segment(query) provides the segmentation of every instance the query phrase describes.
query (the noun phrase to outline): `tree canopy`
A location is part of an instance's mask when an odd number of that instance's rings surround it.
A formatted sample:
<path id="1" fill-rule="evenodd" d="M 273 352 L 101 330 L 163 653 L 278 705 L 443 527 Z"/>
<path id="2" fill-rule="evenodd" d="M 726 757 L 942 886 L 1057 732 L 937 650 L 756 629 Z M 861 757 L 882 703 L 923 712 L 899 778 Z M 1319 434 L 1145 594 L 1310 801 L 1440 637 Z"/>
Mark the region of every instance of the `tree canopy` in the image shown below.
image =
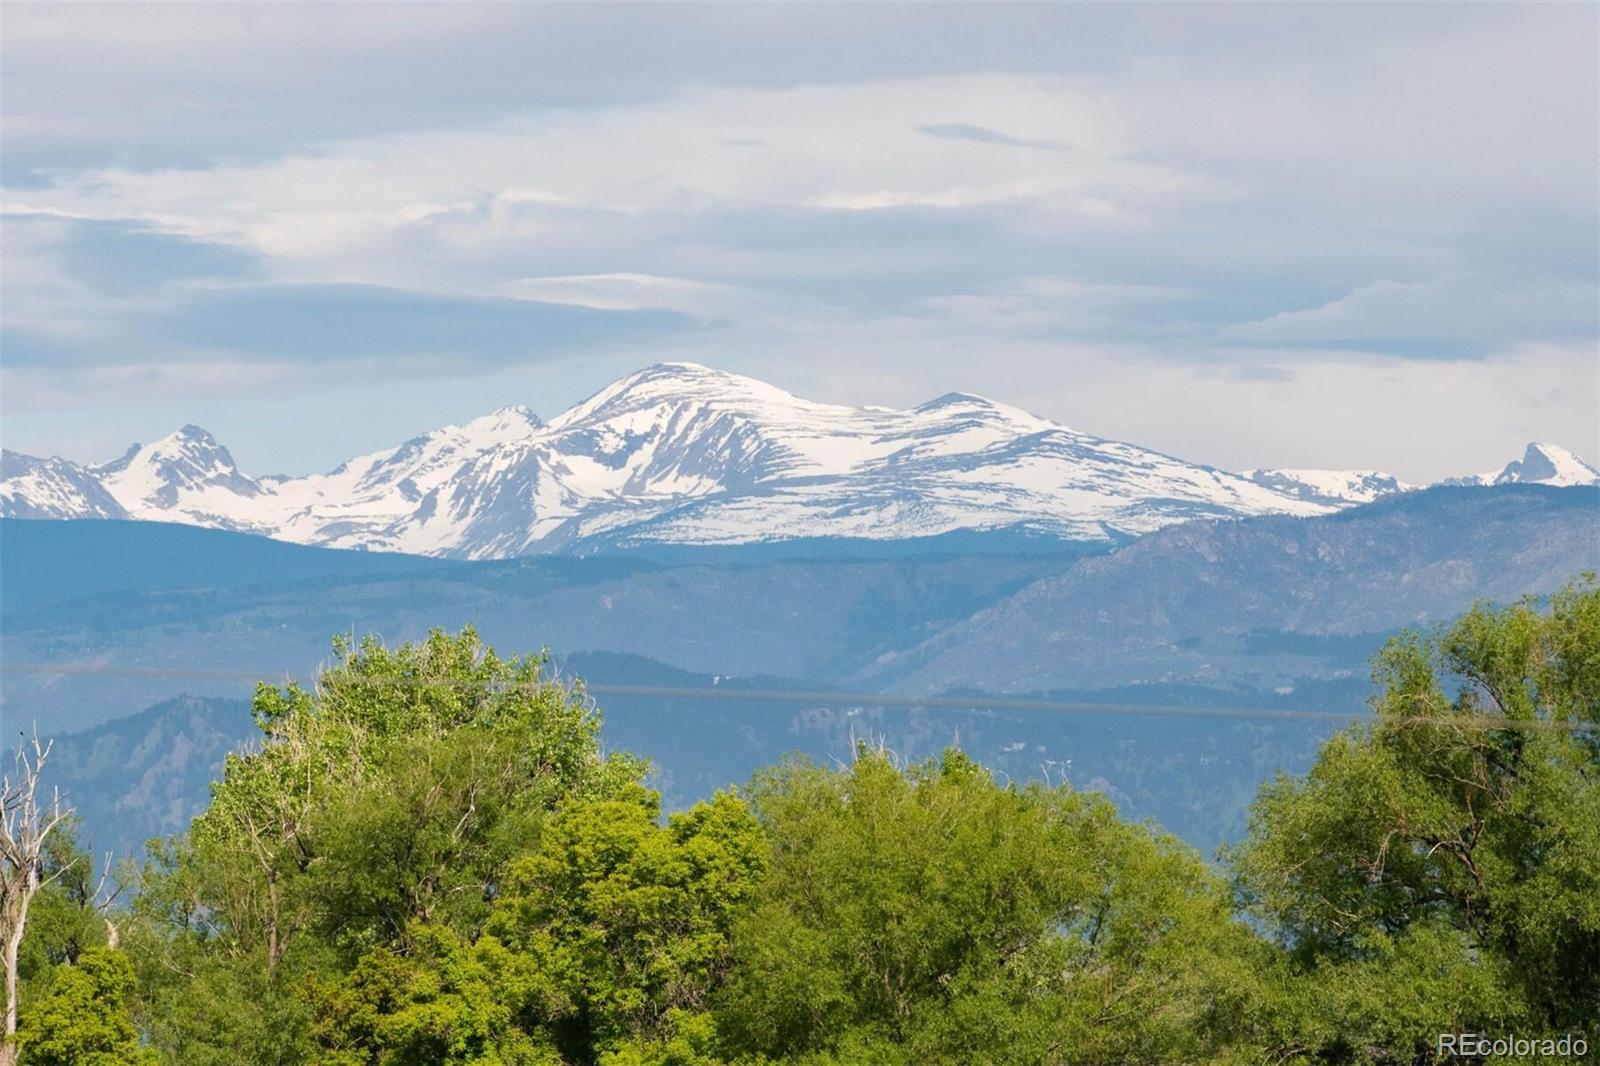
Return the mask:
<path id="1" fill-rule="evenodd" d="M 63 833 L 49 859 L 65 876 L 42 891 L 23 955 L 22 1062 L 261 1063 L 337 1066 L 684 1066 L 877 1063 L 1416 1063 L 1436 1061 L 1439 1032 L 1579 1034 L 1600 1045 L 1600 591 L 1588 580 L 1544 602 L 1474 610 L 1448 627 L 1395 639 L 1374 662 L 1374 715 L 1328 739 L 1308 774 L 1263 785 L 1244 838 L 1213 863 L 1153 826 L 1125 822 L 1106 798 L 1062 784 L 1002 781 L 958 750 L 915 765 L 864 744 L 846 765 L 786 761 L 685 811 L 664 815 L 640 759 L 601 752 L 599 719 L 580 688 L 551 679 L 542 657 L 502 660 L 469 630 L 396 647 L 343 642 L 313 688 L 261 686 L 254 701 L 261 745 L 229 758 L 209 804 L 185 835 L 155 845 L 136 898 L 110 931 L 89 903 L 89 864 Z"/>
<path id="2" fill-rule="evenodd" d="M 1375 720 L 1332 737 L 1306 778 L 1280 777 L 1263 788 L 1245 840 L 1231 854 L 1243 902 L 1272 931 L 1321 998 L 1306 1012 L 1319 1016 L 1310 1038 L 1330 1052 L 1346 1046 L 1355 1057 L 1416 1053 L 1438 1032 L 1590 1032 L 1600 1017 L 1600 731 L 1600 593 L 1588 582 L 1562 590 L 1543 612 L 1530 602 L 1499 610 L 1479 607 L 1439 634 L 1408 634 L 1390 643 L 1375 663 Z"/>

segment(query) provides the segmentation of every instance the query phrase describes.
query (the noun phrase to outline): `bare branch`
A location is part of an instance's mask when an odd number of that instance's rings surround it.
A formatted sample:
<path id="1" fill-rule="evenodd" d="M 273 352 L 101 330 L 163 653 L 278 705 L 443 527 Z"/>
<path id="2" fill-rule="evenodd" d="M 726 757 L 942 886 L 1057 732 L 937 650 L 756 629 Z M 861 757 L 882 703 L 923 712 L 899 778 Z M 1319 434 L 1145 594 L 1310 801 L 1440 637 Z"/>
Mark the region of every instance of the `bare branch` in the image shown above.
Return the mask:
<path id="1" fill-rule="evenodd" d="M 59 792 L 53 789 L 48 804 L 39 802 L 39 785 L 54 742 L 41 742 L 35 727 L 30 743 L 18 744 L 11 772 L 0 778 L 0 950 L 3 954 L 5 1013 L 0 1039 L 0 1066 L 7 1066 L 14 1060 L 19 988 L 18 957 L 31 903 L 40 890 L 69 869 L 63 866 L 47 875 L 43 873 L 45 846 L 50 836 L 72 812 L 62 805 Z"/>

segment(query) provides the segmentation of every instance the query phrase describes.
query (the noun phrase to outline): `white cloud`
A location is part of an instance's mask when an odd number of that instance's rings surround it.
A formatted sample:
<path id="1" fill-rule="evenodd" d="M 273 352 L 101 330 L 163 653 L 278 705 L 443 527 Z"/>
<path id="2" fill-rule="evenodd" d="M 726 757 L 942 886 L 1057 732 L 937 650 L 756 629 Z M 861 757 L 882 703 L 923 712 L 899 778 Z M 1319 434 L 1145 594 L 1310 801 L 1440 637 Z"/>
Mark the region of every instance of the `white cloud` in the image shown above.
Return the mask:
<path id="1" fill-rule="evenodd" d="M 672 310 L 707 320 L 738 316 L 793 312 L 793 307 L 769 294 L 737 286 L 676 277 L 635 273 L 603 273 L 597 274 L 532 277 L 508 282 L 503 290 L 508 296 L 606 310 Z"/>
<path id="2" fill-rule="evenodd" d="M 249 284 L 384 286 L 451 299 L 530 298 L 604 309 L 664 308 L 724 324 L 640 350 L 620 342 L 558 377 L 569 401 L 625 365 L 674 355 L 720 363 L 833 399 L 918 402 L 931 382 L 1049 406 L 1045 414 L 1221 463 L 1400 465 L 1375 443 L 1417 448 L 1412 478 L 1428 476 L 1452 447 L 1486 468 L 1540 417 L 1569 437 L 1600 400 L 1593 374 L 1597 154 L 1595 8 L 1159 8 L 699 8 L 660 13 L 502 5 L 317 8 L 265 5 L 173 13 L 13 5 L 4 42 L 7 166 L 25 159 L 27 187 L 6 190 L 7 207 L 139 225 L 244 250 L 260 268 Z M 112 353 L 128 320 L 159 314 L 200 278 L 109 292 L 90 284 L 48 239 L 14 240 L 7 230 L 6 321 Z M 132 380 L 38 369 L 19 390 L 84 412 L 62 435 L 119 417 Z M 155 357 L 144 382 L 209 404 L 229 378 L 199 381 Z M 504 368 L 479 386 L 485 408 L 506 402 Z M 417 390 L 415 424 L 428 425 L 430 390 Z M 1408 442 L 1393 427 L 1406 409 L 1420 428 Z M 251 362 L 239 352 L 218 352 L 216 366 Z M 391 374 L 428 372 L 396 356 Z"/>

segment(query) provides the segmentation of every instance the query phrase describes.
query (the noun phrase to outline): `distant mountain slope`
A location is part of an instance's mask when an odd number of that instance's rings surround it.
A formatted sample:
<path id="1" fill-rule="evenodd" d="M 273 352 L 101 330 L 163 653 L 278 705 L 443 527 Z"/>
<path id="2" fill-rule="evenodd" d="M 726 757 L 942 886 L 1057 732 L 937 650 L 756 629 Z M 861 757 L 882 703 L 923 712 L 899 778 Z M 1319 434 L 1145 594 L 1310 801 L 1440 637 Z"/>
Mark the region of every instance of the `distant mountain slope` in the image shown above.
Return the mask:
<path id="1" fill-rule="evenodd" d="M 1554 444 L 1534 442 L 1528 445 L 1522 458 L 1511 462 L 1498 471 L 1447 480 L 1444 484 L 1465 486 L 1480 485 L 1539 484 L 1562 487 L 1600 485 L 1600 471 L 1569 450 Z"/>
<path id="2" fill-rule="evenodd" d="M 958 531 L 1007 529 L 1074 541 L 1115 542 L 1176 522 L 1200 518 L 1323 513 L 1329 505 L 1129 444 L 1101 439 L 976 396 L 952 393 L 910 410 L 814 403 L 749 378 L 679 362 L 647 367 L 545 423 L 524 407 L 507 407 L 474 421 L 424 434 L 395 448 L 354 459 L 329 473 L 295 478 L 246 476 L 212 435 L 193 425 L 99 467 L 10 455 L 0 489 L 0 516 L 69 518 L 129 516 L 261 534 L 298 543 L 481 559 L 604 545 L 672 544 L 719 545 L 830 537 L 877 540 L 934 537 Z"/>
<path id="3" fill-rule="evenodd" d="M 1336 507 L 1366 503 L 1412 489 L 1391 475 L 1380 471 L 1343 471 L 1312 469 L 1262 469 L 1242 471 L 1241 476 L 1279 493 L 1307 501 Z"/>
<path id="4" fill-rule="evenodd" d="M 110 850 L 119 858 L 143 859 L 146 840 L 183 831 L 208 798 L 209 783 L 219 776 L 225 756 L 260 738 L 246 701 L 182 696 L 81 732 L 55 735 L 47 766 L 46 787 L 59 788 L 64 802 L 74 808 L 90 836 L 81 842 L 100 852 Z"/>
<path id="5" fill-rule="evenodd" d="M 420 573 L 455 565 L 450 562 L 396 554 L 330 550 L 283 543 L 260 537 L 165 523 L 124 521 L 22 521 L 0 518 L 0 616 L 30 610 L 41 605 L 113 592 L 186 588 L 234 587 L 333 578 L 351 578 Z"/>
<path id="6" fill-rule="evenodd" d="M 551 646 L 563 671 L 616 685 L 715 688 L 737 694 L 717 700 L 629 690 L 601 694 L 609 744 L 654 756 L 669 803 L 688 803 L 790 750 L 847 758 L 853 738 L 881 739 L 903 757 L 923 757 L 954 741 L 1015 778 L 1045 772 L 1108 792 L 1133 816 L 1153 815 L 1203 848 L 1236 834 L 1254 786 L 1278 766 L 1302 767 L 1333 724 L 842 705 L 805 697 L 804 690 L 1003 693 L 1095 704 L 1355 711 L 1365 691 L 1366 659 L 1397 626 L 1453 616 L 1480 594 L 1503 600 L 1552 588 L 1585 567 L 1600 568 L 1600 490 L 1511 485 L 1414 492 L 1328 516 L 1300 520 L 1274 516 L 1172 527 L 1105 556 L 974 554 L 891 559 L 768 559 L 760 545 L 675 564 L 628 555 L 456 563 L 300 548 L 236 534 L 151 523 L 0 523 L 7 610 L 0 632 L 0 719 L 55 734 L 96 725 L 59 751 L 59 780 L 115 828 L 116 847 L 179 827 L 205 795 L 204 778 L 228 747 L 254 735 L 243 705 L 257 679 L 307 678 L 326 657 L 333 632 L 378 633 L 392 642 L 470 623 L 507 654 Z M 86 575 L 71 597 L 27 593 L 15 610 L 13 574 Z M 739 695 L 752 687 L 802 691 L 784 703 Z M 123 564 L 135 571 L 131 587 L 92 588 Z M 186 691 L 194 696 L 134 720 L 120 716 Z M 38 540 L 13 537 L 23 524 Z"/>
<path id="7" fill-rule="evenodd" d="M 94 725 L 122 707 L 146 705 L 185 691 L 199 695 L 245 697 L 256 679 L 304 675 L 327 657 L 332 634 L 373 632 L 393 641 L 420 637 L 433 627 L 476 626 L 495 645 L 509 651 L 610 651 L 644 656 L 701 673 L 769 674 L 825 680 L 864 665 L 890 649 L 908 646 L 1042 575 L 1069 567 L 1077 556 L 984 554 L 896 559 L 768 560 L 729 548 L 704 561 L 665 565 L 639 556 L 549 557 L 467 563 L 311 549 L 216 531 L 140 523 L 49 523 L 33 529 L 70 535 L 65 545 L 8 540 L 9 521 L 0 526 L 7 571 L 95 575 L 101 559 L 164 559 L 122 587 L 66 600 L 22 589 L 14 609 L 8 578 L 0 637 L 0 716 L 58 731 Z M 173 542 L 172 550 L 141 543 L 152 536 Z M 386 559 L 415 564 L 382 572 Z M 83 667 L 112 669 L 112 674 L 83 673 Z M 274 575 L 266 555 L 282 563 Z M 57 663 L 73 672 L 51 673 Z"/>
<path id="8" fill-rule="evenodd" d="M 1550 589 L 1586 568 L 1600 569 L 1600 491 L 1512 486 L 1418 491 L 1328 516 L 1301 520 L 1273 517 L 1172 527 L 1105 556 L 972 554 L 891 559 L 769 559 L 760 544 L 685 563 L 626 556 L 568 557 L 444 564 L 414 558 L 419 570 L 333 572 L 313 578 L 292 559 L 276 580 L 266 567 L 241 567 L 230 584 L 226 557 L 198 550 L 188 578 L 177 562 L 160 588 L 134 588 L 7 611 L 0 632 L 0 714 L 68 730 L 101 721 L 117 707 L 155 703 L 178 692 L 243 697 L 254 679 L 301 675 L 326 656 L 331 634 L 375 632 L 393 641 L 421 636 L 432 626 L 476 625 L 490 642 L 507 650 L 626 653 L 702 674 L 775 675 L 865 690 L 1035 692 L 1181 684 L 1233 693 L 1260 693 L 1359 676 L 1370 651 L 1398 626 L 1453 616 L 1481 595 L 1503 600 Z M 236 548 L 272 548 L 344 565 L 383 557 L 313 551 L 211 531 L 105 522 L 104 537 L 154 530 Z M 130 673 L 55 675 L 51 664 L 106 667 Z M 81 552 L 105 558 L 132 557 L 114 544 L 87 541 Z M 75 572 L 72 550 L 54 554 L 54 572 Z"/>
<path id="9" fill-rule="evenodd" d="M 1415 488 L 1382 471 L 1359 470 L 1351 471 L 1316 469 L 1261 469 L 1242 471 L 1242 477 L 1282 494 L 1306 501 L 1335 507 L 1368 503 Z M 1600 485 L 1600 471 L 1569 450 L 1551 443 L 1532 442 L 1527 445 L 1523 457 L 1489 473 L 1450 478 L 1437 483 L 1446 486 L 1480 486 L 1518 484 L 1536 484 L 1557 487 Z"/>
<path id="10" fill-rule="evenodd" d="M 1481 597 L 1502 602 L 1551 590 L 1585 570 L 1600 570 L 1600 489 L 1504 485 L 1493 488 L 1439 488 L 1397 496 L 1363 507 L 1309 520 L 1269 517 L 1240 522 L 1201 522 L 1169 528 L 1040 580 L 934 636 L 916 649 L 888 655 L 859 676 L 862 683 L 931 693 L 954 687 L 1006 692 L 1097 687 L 1138 682 L 1193 682 L 1259 689 L 1293 684 L 1295 676 L 1328 676 L 1328 670 L 1359 668 L 1363 654 L 1337 653 L 1345 638 L 1453 618 Z"/>
<path id="11" fill-rule="evenodd" d="M 807 686 L 789 679 L 720 677 L 677 670 L 638 656 L 581 653 L 558 661 L 558 675 L 589 682 L 602 716 L 605 747 L 645 755 L 652 761 L 652 779 L 669 810 L 684 809 L 729 785 L 743 785 L 754 771 L 795 752 L 823 761 L 849 758 L 856 740 L 883 743 L 903 759 L 924 760 L 955 744 L 997 771 L 1019 780 L 1044 774 L 1107 793 L 1129 818 L 1153 818 L 1207 852 L 1226 839 L 1237 839 L 1256 786 L 1278 769 L 1302 770 L 1335 721 L 1142 716 L 1120 713 L 1125 702 L 1191 702 L 1182 694 L 1160 689 L 1106 694 L 1103 713 L 1088 705 L 1074 713 L 998 712 L 846 705 L 798 696 L 786 703 L 742 695 L 749 688 L 802 690 Z M 246 701 L 184 696 L 87 730 L 55 736 L 48 780 L 83 817 L 89 846 L 124 857 L 140 857 L 146 839 L 180 832 L 203 807 L 226 754 L 260 742 Z M 616 686 L 727 690 L 719 699 L 609 690 Z M 1335 708 L 1359 713 L 1359 695 L 1347 695 Z M 1252 702 L 1268 712 L 1283 699 Z"/>

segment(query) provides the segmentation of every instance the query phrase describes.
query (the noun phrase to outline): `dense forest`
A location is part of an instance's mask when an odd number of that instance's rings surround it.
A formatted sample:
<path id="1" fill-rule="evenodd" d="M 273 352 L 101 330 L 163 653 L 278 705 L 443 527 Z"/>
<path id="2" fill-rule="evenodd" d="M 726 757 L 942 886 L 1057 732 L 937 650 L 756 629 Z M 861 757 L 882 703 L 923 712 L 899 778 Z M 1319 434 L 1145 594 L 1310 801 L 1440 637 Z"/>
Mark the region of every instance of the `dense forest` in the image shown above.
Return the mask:
<path id="1" fill-rule="evenodd" d="M 324 1066 L 795 1063 L 1418 1063 L 1444 1061 L 1440 1033 L 1600 1040 L 1600 588 L 1587 579 L 1543 602 L 1474 610 L 1446 628 L 1396 638 L 1374 659 L 1373 715 L 1328 740 L 1307 776 L 1279 776 L 1260 790 L 1245 837 L 1211 861 L 1151 825 L 1127 823 L 1106 799 L 1062 781 L 1005 781 L 956 750 L 919 765 L 865 743 L 848 766 L 787 761 L 690 809 L 664 817 L 642 759 L 604 747 L 599 716 L 582 689 L 551 680 L 540 657 L 502 659 L 470 630 L 396 647 L 342 643 L 313 688 L 260 686 L 252 704 L 261 742 L 229 758 L 207 808 L 184 835 L 152 843 L 142 869 L 104 870 L 77 847 L 70 818 L 54 827 L 31 871 L 6 854 L 6 899 L 32 893 L 15 960 L 20 1002 L 12 1055 L 25 1064 L 320 1064 Z"/>

